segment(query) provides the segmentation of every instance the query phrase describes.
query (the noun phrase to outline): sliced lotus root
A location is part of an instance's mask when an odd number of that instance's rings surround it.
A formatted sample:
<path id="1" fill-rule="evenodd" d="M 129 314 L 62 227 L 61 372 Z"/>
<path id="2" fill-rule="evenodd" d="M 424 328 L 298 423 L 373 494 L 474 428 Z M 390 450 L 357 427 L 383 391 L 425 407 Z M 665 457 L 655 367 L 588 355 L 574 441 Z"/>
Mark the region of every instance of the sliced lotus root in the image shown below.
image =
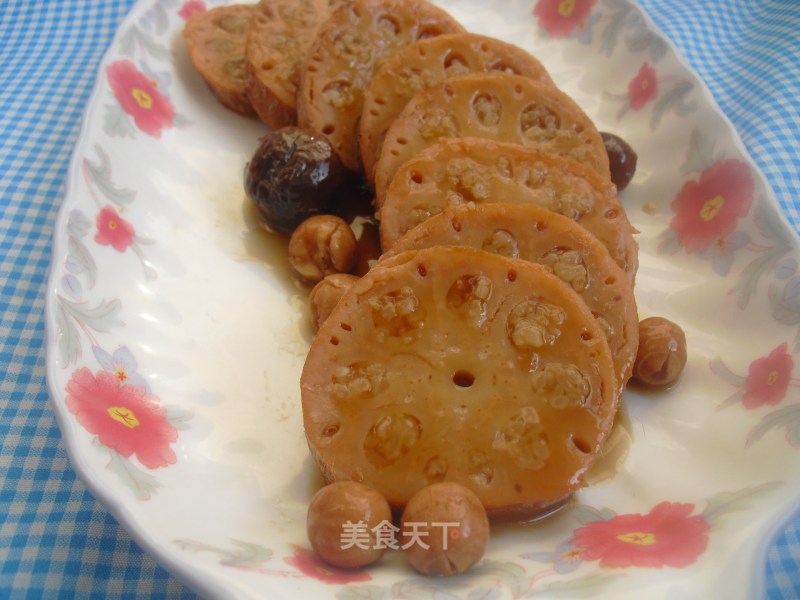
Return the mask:
<path id="1" fill-rule="evenodd" d="M 611 427 L 618 403 L 617 382 L 606 336 L 588 308 L 573 289 L 541 265 L 466 247 L 438 247 L 402 253 L 384 260 L 350 288 L 318 331 L 305 363 L 301 381 L 302 410 L 308 444 L 327 482 L 352 479 L 372 486 L 385 495 L 394 508 L 401 508 L 415 492 L 432 483 L 445 480 L 461 483 L 476 492 L 492 518 L 532 518 L 565 501 L 582 483 L 582 476 L 595 459 Z"/>
<path id="2" fill-rule="evenodd" d="M 332 11 L 331 4 L 336 0 L 261 0 L 255 10 L 248 33 L 246 51 L 248 75 L 248 96 L 259 118 L 273 128 L 297 124 L 296 97 L 301 70 L 305 63 L 309 48 L 316 36 L 320 24 L 328 18 Z"/>
<path id="3" fill-rule="evenodd" d="M 452 78 L 429 87 L 413 97 L 388 129 L 375 171 L 375 187 L 377 206 L 381 204 L 386 188 L 399 167 L 424 149 L 442 138 L 465 137 L 482 137 L 501 141 L 514 142 L 575 160 L 592 168 L 606 178 L 610 178 L 608 156 L 602 139 L 593 123 L 570 97 L 553 86 L 508 73 L 476 73 Z"/>
<path id="4" fill-rule="evenodd" d="M 353 171 L 361 171 L 357 139 L 357 124 L 363 103 L 363 94 L 375 72 L 385 60 L 399 49 L 415 41 L 446 33 L 460 32 L 464 29 L 447 13 L 424 0 L 354 0 L 337 8 L 321 27 L 315 40 L 309 50 L 307 62 L 302 70 L 297 99 L 298 121 L 301 126 L 309 127 L 327 135 L 346 167 Z"/>
<path id="5" fill-rule="evenodd" d="M 381 243 L 384 251 L 391 249 L 399 237 L 426 219 L 450 206 L 472 203 L 504 202 L 534 204 L 563 215 L 575 221 L 598 238 L 606 247 L 613 258 L 633 282 L 638 263 L 638 252 L 632 228 L 619 201 L 616 188 L 610 181 L 589 168 L 570 160 L 517 144 L 496 142 L 485 138 L 454 138 L 439 141 L 402 165 L 388 188 L 379 212 Z"/>
<path id="6" fill-rule="evenodd" d="M 211 90 L 223 105 L 238 113 L 249 116 L 255 114 L 254 110 L 247 96 L 247 74 L 245 60 L 245 48 L 248 28 L 254 9 L 253 5 L 240 4 L 219 7 L 206 11 L 194 12 L 187 22 L 183 32 L 183 36 L 191 62 Z"/>
<path id="7" fill-rule="evenodd" d="M 552 81 L 546 69 L 535 57 L 518 47 L 496 39 L 472 33 L 460 33 L 440 36 L 424 40 L 406 47 L 395 54 L 378 69 L 364 95 L 364 104 L 359 124 L 358 138 L 362 163 L 369 182 L 373 181 L 374 166 L 379 157 L 385 134 L 392 122 L 416 93 L 448 78 L 475 72 L 509 72 L 552 85 Z"/>
<path id="8" fill-rule="evenodd" d="M 638 347 L 638 314 L 632 287 L 625 274 L 610 256 L 606 248 L 591 234 L 572 220 L 535 205 L 497 203 L 455 206 L 425 221 L 400 238 L 387 256 L 405 251 L 438 246 L 468 246 L 545 265 L 580 295 L 605 332 L 617 373 L 620 389 L 624 388 L 631 374 Z"/>

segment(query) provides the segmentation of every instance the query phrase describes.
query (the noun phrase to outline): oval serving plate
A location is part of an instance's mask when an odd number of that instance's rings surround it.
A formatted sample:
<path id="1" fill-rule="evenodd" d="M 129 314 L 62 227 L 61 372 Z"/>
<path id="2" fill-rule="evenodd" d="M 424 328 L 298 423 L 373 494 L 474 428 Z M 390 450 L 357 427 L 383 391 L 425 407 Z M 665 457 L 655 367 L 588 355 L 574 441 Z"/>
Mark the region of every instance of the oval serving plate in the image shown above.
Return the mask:
<path id="1" fill-rule="evenodd" d="M 645 395 L 631 388 L 624 397 L 633 442 L 617 476 L 580 492 L 570 508 L 538 524 L 497 527 L 484 560 L 466 575 L 445 580 L 417 577 L 394 551 L 377 566 L 358 572 L 338 572 L 316 562 L 305 540 L 305 506 L 320 482 L 303 437 L 298 380 L 311 335 L 305 291 L 292 282 L 286 263 L 285 241 L 260 230 L 242 192 L 242 170 L 265 128 L 222 108 L 190 67 L 180 34 L 190 2 L 142 0 L 127 17 L 103 63 L 71 165 L 66 197 L 57 223 L 47 304 L 49 388 L 72 464 L 92 491 L 161 563 L 203 595 L 217 597 L 468 598 L 595 596 L 742 597 L 762 591 L 763 548 L 800 499 L 800 405 L 797 367 L 800 316 L 797 238 L 779 213 L 775 199 L 701 82 L 680 60 L 639 9 L 620 0 L 581 4 L 550 0 L 509 2 L 499 12 L 489 0 L 438 1 L 471 31 L 498 37 L 532 51 L 603 130 L 621 134 L 639 153 L 639 169 L 633 184 L 620 195 L 641 245 L 636 291 L 640 316 L 663 315 L 684 326 L 690 358 L 681 383 L 667 392 Z"/>

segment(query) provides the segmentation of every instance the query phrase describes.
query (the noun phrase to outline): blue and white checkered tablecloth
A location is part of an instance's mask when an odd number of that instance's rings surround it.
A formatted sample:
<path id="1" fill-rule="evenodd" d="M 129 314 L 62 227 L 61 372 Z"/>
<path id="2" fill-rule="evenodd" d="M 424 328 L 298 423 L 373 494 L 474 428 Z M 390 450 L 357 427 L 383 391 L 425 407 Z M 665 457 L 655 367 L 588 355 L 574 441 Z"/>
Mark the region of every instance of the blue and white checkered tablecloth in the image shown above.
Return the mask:
<path id="1" fill-rule="evenodd" d="M 34 598 L 195 597 L 192 593 L 145 554 L 77 478 L 69 462 L 50 406 L 45 381 L 44 299 L 52 235 L 72 149 L 77 137 L 82 113 L 93 86 L 99 62 L 120 23 L 134 2 L 130 0 L 1 0 L 0 5 L 0 277 L 0 370 L 0 598 L 30 597 Z M 798 0 L 640 0 L 646 10 L 699 73 L 740 134 L 749 152 L 765 173 L 790 221 L 800 230 L 800 13 Z M 800 517 L 779 536 L 769 550 L 765 568 L 769 599 L 800 598 Z"/>

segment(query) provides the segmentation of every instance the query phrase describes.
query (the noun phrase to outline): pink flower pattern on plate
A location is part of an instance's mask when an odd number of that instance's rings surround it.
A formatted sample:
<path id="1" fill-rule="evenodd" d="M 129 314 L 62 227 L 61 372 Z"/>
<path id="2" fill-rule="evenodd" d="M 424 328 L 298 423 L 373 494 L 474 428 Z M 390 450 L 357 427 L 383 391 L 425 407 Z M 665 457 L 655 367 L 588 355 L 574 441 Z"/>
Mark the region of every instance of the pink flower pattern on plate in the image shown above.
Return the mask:
<path id="1" fill-rule="evenodd" d="M 354 570 L 341 569 L 330 566 L 320 560 L 313 551 L 298 546 L 295 550 L 294 556 L 285 558 L 285 562 L 298 569 L 305 575 L 330 584 L 345 584 L 355 582 L 371 581 L 371 575 L 363 570 L 352 569 Z"/>
<path id="2" fill-rule="evenodd" d="M 133 243 L 135 236 L 135 230 L 132 225 L 120 217 L 117 211 L 112 206 L 106 206 L 101 209 L 96 218 L 96 224 L 97 232 L 94 238 L 97 243 L 103 245 L 109 245 L 119 252 L 123 252 Z"/>
<path id="3" fill-rule="evenodd" d="M 581 25 L 586 23 L 596 0 L 539 0 L 533 11 L 534 15 L 538 18 L 540 27 L 554 37 L 559 38 L 568 36 Z"/>
<path id="4" fill-rule="evenodd" d="M 178 13 L 178 15 L 184 20 L 188 20 L 194 13 L 205 12 L 207 9 L 205 3 L 200 0 L 188 0 L 183 3 Z"/>
<path id="5" fill-rule="evenodd" d="M 143 73 L 129 60 L 120 60 L 112 63 L 105 69 L 109 82 L 114 94 L 124 111 L 132 117 L 137 127 L 143 132 L 156 138 L 160 138 L 162 130 L 172 127 L 174 123 L 175 109 L 167 98 L 157 88 L 157 84 Z"/>
<path id="6" fill-rule="evenodd" d="M 157 397 L 147 393 L 145 387 L 134 385 L 122 385 L 114 374 L 104 371 L 99 371 L 95 377 L 87 367 L 83 367 L 74 372 L 66 387 L 66 404 L 81 425 L 91 433 L 97 434 L 100 442 L 127 458 L 135 454 L 141 464 L 150 469 L 176 464 L 176 454 L 169 445 L 178 438 L 177 430 L 168 422 L 166 410 L 160 405 Z"/>
<path id="7" fill-rule="evenodd" d="M 583 560 L 599 560 L 602 567 L 685 567 L 695 562 L 707 547 L 709 525 L 702 515 L 690 516 L 695 505 L 682 503 L 661 502 L 647 514 L 624 514 L 605 521 L 595 521 L 575 530 L 572 544 L 581 549 Z"/>
<path id="8" fill-rule="evenodd" d="M 658 83 L 655 70 L 646 61 L 642 66 L 637 74 L 630 82 L 628 86 L 628 92 L 630 108 L 634 110 L 638 110 L 645 106 L 649 101 L 655 99 L 658 94 Z"/>
<path id="9" fill-rule="evenodd" d="M 772 350 L 767 356 L 756 359 L 750 364 L 748 375 L 744 383 L 745 394 L 741 402 L 746 409 L 754 409 L 766 404 L 771 405 L 779 404 L 784 398 L 791 382 L 791 377 L 794 364 L 791 355 L 787 353 L 788 345 L 784 342 Z"/>
<path id="10" fill-rule="evenodd" d="M 718 161 L 700 174 L 699 181 L 687 181 L 670 204 L 675 214 L 670 224 L 670 228 L 677 233 L 683 246 L 687 252 L 704 252 L 721 237 L 730 235 L 735 229 L 739 219 L 747 215 L 753 202 L 754 188 L 754 181 L 749 168 L 744 162 L 734 159 Z"/>

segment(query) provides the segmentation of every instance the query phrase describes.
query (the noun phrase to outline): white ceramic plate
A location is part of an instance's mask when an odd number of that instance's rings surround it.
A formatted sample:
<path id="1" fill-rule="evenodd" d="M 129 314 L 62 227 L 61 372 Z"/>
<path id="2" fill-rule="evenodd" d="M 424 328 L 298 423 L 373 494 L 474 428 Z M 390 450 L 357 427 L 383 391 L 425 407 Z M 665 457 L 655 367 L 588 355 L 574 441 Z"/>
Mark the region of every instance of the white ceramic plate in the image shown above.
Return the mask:
<path id="1" fill-rule="evenodd" d="M 129 14 L 104 62 L 72 163 L 67 195 L 57 224 L 48 305 L 48 374 L 53 403 L 75 468 L 94 493 L 162 564 L 203 594 L 216 597 L 468 598 L 596 596 L 666 598 L 751 597 L 761 589 L 765 545 L 800 499 L 800 407 L 796 367 L 800 305 L 797 243 L 761 177 L 703 86 L 642 14 L 623 0 L 600 0 L 585 15 L 580 3 L 516 0 L 497 10 L 491 0 L 444 0 L 440 2 L 470 30 L 498 37 L 533 51 L 603 130 L 618 132 L 639 151 L 636 181 L 622 194 L 642 250 L 636 292 L 641 316 L 663 315 L 683 325 L 687 335 L 690 359 L 681 383 L 667 393 L 643 395 L 628 390 L 625 400 L 634 443 L 620 473 L 610 481 L 580 492 L 573 507 L 538 525 L 496 528 L 485 559 L 467 575 L 446 580 L 417 577 L 394 552 L 373 568 L 355 573 L 340 573 L 316 563 L 308 549 L 304 529 L 306 503 L 320 483 L 304 442 L 297 383 L 311 335 L 304 291 L 290 281 L 284 241 L 258 230 L 243 194 L 241 173 L 264 128 L 220 107 L 190 66 L 180 36 L 186 12 L 200 2 L 144 0 Z"/>

